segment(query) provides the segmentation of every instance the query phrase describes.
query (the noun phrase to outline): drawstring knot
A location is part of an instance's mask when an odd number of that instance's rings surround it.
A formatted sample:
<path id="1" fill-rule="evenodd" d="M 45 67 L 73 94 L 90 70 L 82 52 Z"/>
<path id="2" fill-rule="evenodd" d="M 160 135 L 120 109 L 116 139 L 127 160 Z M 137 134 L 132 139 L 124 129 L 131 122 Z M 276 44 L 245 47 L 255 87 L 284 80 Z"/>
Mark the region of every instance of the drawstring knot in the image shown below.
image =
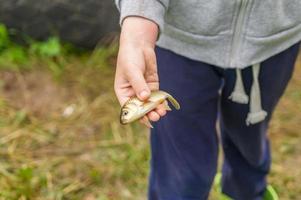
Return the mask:
<path id="1" fill-rule="evenodd" d="M 261 122 L 267 117 L 267 112 L 262 109 L 261 97 L 260 90 L 259 81 L 258 81 L 260 69 L 260 64 L 256 64 L 252 66 L 253 82 L 251 89 L 250 98 L 250 110 L 247 117 L 246 122 L 247 126 Z M 238 103 L 247 104 L 249 99 L 246 93 L 244 88 L 242 78 L 241 71 L 240 69 L 236 69 L 236 81 L 235 85 L 234 90 L 229 98 L 234 102 Z"/>
<path id="2" fill-rule="evenodd" d="M 241 70 L 240 69 L 236 69 L 236 81 L 234 89 L 232 93 L 229 98 L 230 99 L 234 102 L 243 104 L 247 104 L 249 100 L 244 88 L 242 80 Z"/>

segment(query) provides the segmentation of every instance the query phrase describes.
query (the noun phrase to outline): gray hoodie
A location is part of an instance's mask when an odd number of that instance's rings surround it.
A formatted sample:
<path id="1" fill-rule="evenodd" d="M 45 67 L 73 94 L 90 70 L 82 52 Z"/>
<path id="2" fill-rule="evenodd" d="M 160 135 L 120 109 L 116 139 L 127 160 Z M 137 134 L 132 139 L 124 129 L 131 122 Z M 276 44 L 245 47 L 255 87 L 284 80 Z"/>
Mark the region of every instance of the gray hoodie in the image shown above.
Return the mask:
<path id="1" fill-rule="evenodd" d="M 161 32 L 157 45 L 189 58 L 225 68 L 243 68 L 260 62 L 282 51 L 301 40 L 301 0 L 116 0 L 116 3 L 121 12 L 121 21 L 128 16 L 139 16 L 147 18 L 155 22 L 159 25 Z"/>
<path id="2" fill-rule="evenodd" d="M 218 66 L 224 68 L 236 68 L 236 83 L 233 92 L 229 98 L 233 101 L 238 103 L 250 105 L 250 111 L 246 120 L 247 125 L 255 124 L 262 121 L 266 118 L 267 113 L 262 109 L 260 87 L 258 79 L 260 71 L 260 63 L 270 57 L 286 49 L 301 40 L 301 0 L 115 0 L 118 8 L 121 12 L 121 23 L 126 16 L 140 16 L 151 20 L 158 24 L 161 33 L 157 45 L 189 58 Z M 250 95 L 246 94 L 244 87 L 241 73 L 241 69 L 252 65 L 253 71 L 253 83 Z"/>

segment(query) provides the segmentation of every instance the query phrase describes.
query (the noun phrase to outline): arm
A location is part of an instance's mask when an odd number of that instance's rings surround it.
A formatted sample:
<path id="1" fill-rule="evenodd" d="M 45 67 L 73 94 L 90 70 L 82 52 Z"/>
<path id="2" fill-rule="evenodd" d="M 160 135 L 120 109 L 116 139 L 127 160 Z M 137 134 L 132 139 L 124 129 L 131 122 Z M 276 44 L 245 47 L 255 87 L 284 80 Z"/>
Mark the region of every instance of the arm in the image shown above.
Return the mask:
<path id="1" fill-rule="evenodd" d="M 159 84 L 157 72 L 156 59 L 154 50 L 156 39 L 158 35 L 158 28 L 156 24 L 146 19 L 137 17 L 129 17 L 124 20 L 120 37 L 120 41 L 115 80 L 115 91 L 121 105 L 122 105 L 132 96 L 137 95 L 141 100 L 145 100 L 150 96 L 150 91 L 158 89 Z"/>
<path id="2" fill-rule="evenodd" d="M 145 100 L 149 97 L 151 90 L 159 90 L 159 81 L 157 71 L 156 57 L 154 49 L 156 40 L 158 35 L 158 27 L 153 21 L 138 17 L 127 17 L 123 23 L 120 38 L 120 42 L 114 86 L 116 95 L 121 105 L 123 105 L 131 96 L 137 95 L 141 100 Z M 148 118 L 152 121 L 158 121 L 160 117 L 165 115 L 166 113 L 164 106 L 160 105 L 156 110 L 149 113 Z"/>
<path id="3" fill-rule="evenodd" d="M 122 105 L 132 96 L 137 95 L 141 100 L 145 100 L 149 97 L 151 90 L 159 90 L 159 83 L 157 71 L 156 57 L 154 49 L 156 40 L 157 40 L 159 31 L 160 24 L 163 25 L 164 6 L 155 0 L 148 0 L 140 1 L 145 3 L 148 2 L 153 2 L 156 7 L 146 7 L 143 9 L 145 5 L 126 7 L 131 3 L 136 2 L 140 0 L 122 0 L 119 5 L 121 6 L 121 22 L 122 26 L 120 38 L 120 42 L 114 86 L 116 95 L 121 105 Z M 164 106 L 160 105 L 156 110 L 149 113 L 148 118 L 153 121 L 157 121 L 162 116 L 166 113 Z"/>

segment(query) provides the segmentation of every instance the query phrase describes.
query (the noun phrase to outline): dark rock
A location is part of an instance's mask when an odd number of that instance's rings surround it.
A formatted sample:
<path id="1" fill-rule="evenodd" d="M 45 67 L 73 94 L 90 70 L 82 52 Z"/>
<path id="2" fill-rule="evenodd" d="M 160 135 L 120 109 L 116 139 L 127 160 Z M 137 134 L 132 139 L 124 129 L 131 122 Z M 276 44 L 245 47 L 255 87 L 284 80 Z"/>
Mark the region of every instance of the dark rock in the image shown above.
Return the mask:
<path id="1" fill-rule="evenodd" d="M 64 40 L 83 47 L 94 47 L 98 42 L 98 41 L 119 31 L 118 19 L 119 15 L 113 0 L 38 0 L 0 0 L 0 22 L 5 24 L 9 27 L 17 30 L 23 33 L 28 34 L 32 37 L 38 39 L 45 39 L 52 35 L 59 35 Z"/>

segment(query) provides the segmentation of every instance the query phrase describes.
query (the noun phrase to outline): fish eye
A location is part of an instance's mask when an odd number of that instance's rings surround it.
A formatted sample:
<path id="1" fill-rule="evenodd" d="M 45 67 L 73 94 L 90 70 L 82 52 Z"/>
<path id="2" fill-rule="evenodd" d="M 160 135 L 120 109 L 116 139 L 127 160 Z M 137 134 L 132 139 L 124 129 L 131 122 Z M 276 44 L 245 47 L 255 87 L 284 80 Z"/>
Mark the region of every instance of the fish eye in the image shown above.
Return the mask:
<path id="1" fill-rule="evenodd" d="M 124 111 L 123 114 L 124 116 L 128 115 L 128 111 Z"/>

